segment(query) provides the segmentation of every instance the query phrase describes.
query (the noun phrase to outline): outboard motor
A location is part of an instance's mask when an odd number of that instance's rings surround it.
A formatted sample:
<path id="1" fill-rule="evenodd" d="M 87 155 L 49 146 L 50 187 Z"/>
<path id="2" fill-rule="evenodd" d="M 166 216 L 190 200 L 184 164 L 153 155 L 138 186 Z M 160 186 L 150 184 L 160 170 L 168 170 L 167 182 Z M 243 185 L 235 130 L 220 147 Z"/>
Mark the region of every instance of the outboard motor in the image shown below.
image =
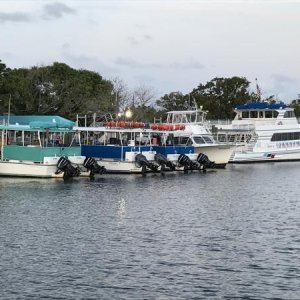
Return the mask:
<path id="1" fill-rule="evenodd" d="M 167 167 L 171 170 L 173 171 L 175 170 L 175 166 L 172 162 L 167 159 L 167 157 L 162 154 L 158 153 L 156 153 L 154 157 L 155 161 L 161 166 L 161 170 L 164 170 L 166 166 Z"/>
<path id="2" fill-rule="evenodd" d="M 105 167 L 98 165 L 97 161 L 94 158 L 90 157 L 86 157 L 86 159 L 84 161 L 83 165 L 86 169 L 90 171 L 90 178 L 93 178 L 95 174 L 102 174 L 106 172 L 106 171 Z"/>
<path id="3" fill-rule="evenodd" d="M 208 156 L 202 153 L 200 153 L 197 158 L 197 162 L 202 165 L 203 165 L 204 168 L 215 168 L 215 163 L 209 160 Z"/>
<path id="4" fill-rule="evenodd" d="M 179 165 L 184 167 L 184 171 L 187 172 L 189 170 L 196 170 L 201 169 L 201 165 L 197 162 L 192 161 L 188 156 L 184 154 L 180 154 L 178 158 L 178 161 Z"/>
<path id="5" fill-rule="evenodd" d="M 58 174 L 62 172 L 64 173 L 63 177 L 65 178 L 76 177 L 80 175 L 80 169 L 73 166 L 70 161 L 67 157 L 61 156 L 57 163 L 57 169 L 56 174 Z"/>
<path id="6" fill-rule="evenodd" d="M 151 169 L 153 171 L 157 171 L 158 166 L 157 165 L 152 163 L 147 160 L 145 156 L 139 153 L 135 157 L 135 159 L 137 167 L 141 167 L 142 168 L 142 172 L 143 174 L 145 173 L 147 168 Z"/>

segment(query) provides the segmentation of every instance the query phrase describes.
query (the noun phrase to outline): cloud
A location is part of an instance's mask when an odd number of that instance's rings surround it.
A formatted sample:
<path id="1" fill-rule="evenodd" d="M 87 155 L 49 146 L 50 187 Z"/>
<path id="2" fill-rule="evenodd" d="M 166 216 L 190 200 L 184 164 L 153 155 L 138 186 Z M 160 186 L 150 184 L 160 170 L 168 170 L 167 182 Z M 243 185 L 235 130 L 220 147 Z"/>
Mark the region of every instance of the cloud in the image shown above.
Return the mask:
<path id="1" fill-rule="evenodd" d="M 41 18 L 45 20 L 53 20 L 62 18 L 64 14 L 74 14 L 77 12 L 72 8 L 71 8 L 64 4 L 57 2 L 53 3 L 44 5 L 42 14 Z M 10 13 L 0 12 L 0 23 L 11 22 L 30 22 L 35 21 L 33 20 L 38 18 L 34 18 L 33 14 L 26 13 L 20 12 L 16 12 Z"/>
<path id="2" fill-rule="evenodd" d="M 130 44 L 135 46 L 140 44 L 146 41 L 151 41 L 152 39 L 152 38 L 149 34 L 145 34 L 141 37 L 137 38 L 132 36 L 128 37 L 128 42 L 129 40 Z"/>
<path id="3" fill-rule="evenodd" d="M 147 68 L 168 69 L 203 69 L 204 65 L 196 61 L 192 61 L 188 63 L 172 63 L 168 64 L 148 63 L 142 63 L 132 59 L 122 58 L 120 57 L 114 62 L 118 65 L 126 67 L 135 68 Z"/>
<path id="4" fill-rule="evenodd" d="M 135 37 L 128 37 L 128 41 L 129 41 L 131 45 L 138 45 L 139 43 Z"/>
<path id="5" fill-rule="evenodd" d="M 297 87 L 298 87 L 300 83 L 298 79 L 297 78 L 293 78 L 285 75 L 279 74 L 272 74 L 271 77 L 272 82 L 270 84 L 270 88 L 266 90 L 267 95 L 268 94 L 275 94 L 275 96 L 279 99 L 284 101 L 291 100 L 295 99 L 297 95 L 298 91 Z"/>
<path id="6" fill-rule="evenodd" d="M 1 13 L 0 11 L 0 23 L 11 22 L 28 22 L 32 21 L 30 16 L 27 14 L 18 12 L 12 13 Z"/>
<path id="7" fill-rule="evenodd" d="M 296 78 L 292 78 L 284 75 L 278 74 L 272 74 L 271 76 L 276 83 L 289 84 L 293 84 L 297 82 L 297 79 Z"/>
<path id="8" fill-rule="evenodd" d="M 67 48 L 65 48 L 63 44 L 63 46 L 62 57 L 66 63 L 72 65 L 73 67 L 86 69 L 93 70 L 97 72 L 102 76 L 106 76 L 106 77 L 110 76 L 110 75 L 118 72 L 118 69 L 114 68 L 100 60 L 96 57 L 92 56 L 80 55 L 75 55 L 71 53 L 71 48 L 69 44 Z"/>
<path id="9" fill-rule="evenodd" d="M 64 14 L 75 14 L 76 12 L 77 11 L 73 9 L 62 3 L 56 2 L 53 3 L 44 5 L 43 10 L 43 18 L 47 20 L 51 20 L 58 19 L 62 18 Z"/>

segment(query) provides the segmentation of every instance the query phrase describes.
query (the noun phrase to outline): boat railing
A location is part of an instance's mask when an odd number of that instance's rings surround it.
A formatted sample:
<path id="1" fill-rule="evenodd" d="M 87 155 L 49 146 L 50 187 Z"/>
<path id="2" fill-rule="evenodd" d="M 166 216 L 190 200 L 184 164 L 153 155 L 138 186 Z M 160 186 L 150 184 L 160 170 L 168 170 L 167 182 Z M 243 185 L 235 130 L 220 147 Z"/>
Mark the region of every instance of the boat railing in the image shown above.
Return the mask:
<path id="1" fill-rule="evenodd" d="M 233 121 L 228 119 L 224 120 L 226 119 L 222 120 L 220 119 L 218 120 L 208 120 L 205 122 L 205 126 L 209 129 L 210 132 L 215 131 L 216 128 L 220 128 L 222 126 L 231 126 L 232 122 Z"/>

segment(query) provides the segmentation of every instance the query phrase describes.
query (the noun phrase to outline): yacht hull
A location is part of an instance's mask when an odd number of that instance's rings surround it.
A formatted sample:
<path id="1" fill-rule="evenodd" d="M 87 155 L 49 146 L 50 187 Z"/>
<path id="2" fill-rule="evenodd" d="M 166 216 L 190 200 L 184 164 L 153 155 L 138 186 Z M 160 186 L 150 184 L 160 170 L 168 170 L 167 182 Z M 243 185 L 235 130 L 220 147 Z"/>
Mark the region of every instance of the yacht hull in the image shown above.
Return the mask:
<path id="1" fill-rule="evenodd" d="M 252 163 L 269 162 L 300 161 L 300 149 L 296 150 L 279 151 L 259 152 L 241 152 L 243 153 L 236 152 L 230 161 L 230 163 Z"/>

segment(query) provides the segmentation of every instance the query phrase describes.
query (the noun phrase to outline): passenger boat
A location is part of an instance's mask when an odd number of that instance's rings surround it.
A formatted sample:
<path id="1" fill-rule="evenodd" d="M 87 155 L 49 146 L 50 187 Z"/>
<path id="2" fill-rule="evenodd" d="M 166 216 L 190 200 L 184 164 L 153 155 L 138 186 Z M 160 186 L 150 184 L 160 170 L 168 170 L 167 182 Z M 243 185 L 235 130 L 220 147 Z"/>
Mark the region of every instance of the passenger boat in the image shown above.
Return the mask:
<path id="1" fill-rule="evenodd" d="M 167 118 L 166 123 L 151 124 L 151 128 L 155 128 L 162 130 L 169 131 L 168 144 L 176 146 L 193 146 L 195 153 L 202 153 L 208 156 L 210 160 L 214 162 L 216 168 L 224 168 L 228 162 L 233 152 L 234 148 L 232 145 L 221 143 L 217 143 L 212 134 L 209 128 L 207 120 L 206 121 L 207 112 L 202 109 L 202 107 L 198 108 L 195 104 L 195 107 L 189 110 L 175 111 L 171 111 L 167 112 Z"/>
<path id="2" fill-rule="evenodd" d="M 53 121 L 49 122 L 40 121 L 44 117 L 33 116 L 31 121 L 26 125 L 12 124 L 0 125 L 1 136 L 0 137 L 1 148 L 0 171 L 0 176 L 14 176 L 47 178 L 68 177 L 79 176 L 79 170 L 76 165 L 81 163 L 85 160 L 81 154 L 80 146 L 72 147 L 67 142 L 71 143 L 74 139 L 77 133 L 72 129 L 74 123 L 65 119 L 63 124 L 57 116 L 50 116 Z M 35 121 L 37 118 L 39 121 Z"/>
<path id="3" fill-rule="evenodd" d="M 213 164 L 206 155 L 202 154 L 194 153 L 194 147 L 185 145 L 183 146 L 177 146 L 171 145 L 167 146 L 165 142 L 168 136 L 161 132 L 150 129 L 142 128 L 130 128 L 109 126 L 96 127 L 73 127 L 76 131 L 80 132 L 83 139 L 81 147 L 82 151 L 81 153 L 84 157 L 95 159 L 98 165 L 101 165 L 109 173 L 140 173 L 164 171 L 186 170 L 203 170 L 213 167 Z"/>
<path id="4" fill-rule="evenodd" d="M 283 103 L 276 103 L 270 104 L 266 102 L 257 102 L 238 106 L 234 110 L 236 115 L 231 124 L 218 126 L 218 133 L 219 139 L 231 140 L 239 144 L 230 160 L 231 163 L 247 163 L 264 162 L 287 161 L 295 161 L 300 160 L 300 126 L 294 113 L 294 109 Z"/>

